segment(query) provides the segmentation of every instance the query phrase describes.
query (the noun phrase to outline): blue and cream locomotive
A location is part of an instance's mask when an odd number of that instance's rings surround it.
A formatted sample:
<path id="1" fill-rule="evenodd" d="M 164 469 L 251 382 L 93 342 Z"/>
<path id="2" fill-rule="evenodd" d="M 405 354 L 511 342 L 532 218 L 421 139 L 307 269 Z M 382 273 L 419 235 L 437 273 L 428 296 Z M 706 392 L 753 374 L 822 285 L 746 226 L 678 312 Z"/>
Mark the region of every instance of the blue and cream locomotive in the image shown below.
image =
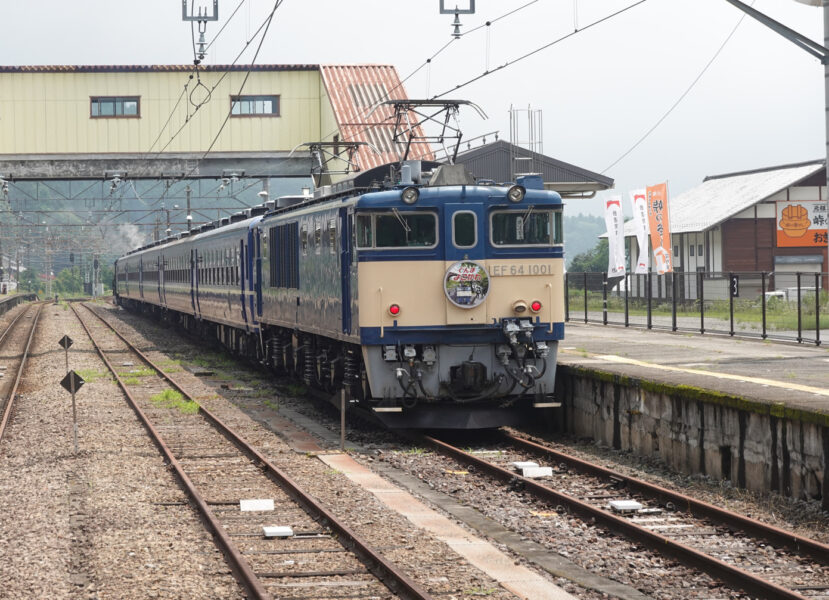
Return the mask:
<path id="1" fill-rule="evenodd" d="M 513 184 L 476 183 L 462 166 L 410 161 L 398 166 L 379 167 L 318 191 L 314 197 L 284 197 L 274 206 L 261 206 L 129 253 L 116 261 L 116 298 L 121 306 L 157 313 L 186 327 L 216 337 L 231 350 L 303 379 L 309 385 L 333 392 L 345 385 L 354 401 L 394 427 L 480 428 L 519 422 L 523 410 L 552 405 L 557 345 L 564 334 L 562 204 L 559 194 L 545 190 L 539 176 L 525 176 Z"/>

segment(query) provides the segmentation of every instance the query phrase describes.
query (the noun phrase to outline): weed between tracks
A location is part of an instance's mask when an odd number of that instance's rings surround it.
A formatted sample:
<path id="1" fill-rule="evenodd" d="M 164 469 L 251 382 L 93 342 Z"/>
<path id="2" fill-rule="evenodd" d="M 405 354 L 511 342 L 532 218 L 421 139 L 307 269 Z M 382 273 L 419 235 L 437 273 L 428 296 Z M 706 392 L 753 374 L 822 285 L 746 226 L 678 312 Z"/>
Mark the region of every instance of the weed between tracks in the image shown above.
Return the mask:
<path id="1" fill-rule="evenodd" d="M 110 376 L 108 372 L 91 369 L 75 369 L 75 372 L 83 379 L 85 383 L 92 383 L 101 379 L 112 381 L 112 377 Z"/>
<path id="2" fill-rule="evenodd" d="M 184 414 L 198 414 L 199 406 L 195 401 L 186 400 L 180 392 L 174 390 L 168 389 L 160 393 L 153 395 L 150 399 L 153 404 L 160 407 L 175 409 Z"/>
<path id="3" fill-rule="evenodd" d="M 128 371 L 120 372 L 119 374 L 127 376 L 131 378 L 147 377 L 156 375 L 156 371 L 150 368 L 146 367 L 140 367 L 132 369 Z"/>

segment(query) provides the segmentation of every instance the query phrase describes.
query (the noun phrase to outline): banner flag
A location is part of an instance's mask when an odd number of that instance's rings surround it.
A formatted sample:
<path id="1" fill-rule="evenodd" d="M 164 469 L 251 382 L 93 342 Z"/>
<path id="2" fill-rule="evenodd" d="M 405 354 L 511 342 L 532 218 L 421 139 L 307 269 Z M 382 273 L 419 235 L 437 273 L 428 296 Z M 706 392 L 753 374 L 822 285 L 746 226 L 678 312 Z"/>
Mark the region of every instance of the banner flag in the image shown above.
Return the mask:
<path id="1" fill-rule="evenodd" d="M 667 273 L 673 272 L 672 250 L 668 201 L 667 183 L 647 187 L 647 198 L 650 233 L 657 273 L 661 275 Z"/>
<path id="2" fill-rule="evenodd" d="M 637 274 L 646 274 L 648 271 L 648 237 L 649 233 L 646 189 L 632 190 L 629 195 L 633 211 L 633 220 L 635 233 L 639 250 L 638 260 L 635 265 L 634 272 Z"/>
<path id="3" fill-rule="evenodd" d="M 619 196 L 613 196 L 606 199 L 605 214 L 605 218 L 608 235 L 608 278 L 622 277 L 626 274 L 625 261 L 625 254 L 623 224 L 624 222 L 621 203 L 623 197 Z"/>

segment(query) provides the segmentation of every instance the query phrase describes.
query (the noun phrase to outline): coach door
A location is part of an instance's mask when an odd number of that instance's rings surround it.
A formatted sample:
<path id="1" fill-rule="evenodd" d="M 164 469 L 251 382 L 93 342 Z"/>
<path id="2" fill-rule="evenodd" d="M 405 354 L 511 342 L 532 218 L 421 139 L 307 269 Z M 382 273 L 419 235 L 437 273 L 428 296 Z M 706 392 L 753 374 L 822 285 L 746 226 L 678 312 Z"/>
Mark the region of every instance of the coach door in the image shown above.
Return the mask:
<path id="1" fill-rule="evenodd" d="M 253 272 L 252 289 L 255 294 L 251 294 L 251 314 L 256 314 L 257 320 L 261 320 L 262 314 L 262 289 L 263 285 L 262 281 L 262 258 L 261 230 L 257 227 L 253 232 L 252 242 L 255 249 L 253 255 L 254 259 L 252 263 Z M 255 303 L 255 313 L 254 310 L 253 303 Z"/>
<path id="2" fill-rule="evenodd" d="M 190 292 L 191 296 L 191 304 L 193 312 L 196 318 L 200 318 L 199 287 L 200 283 L 199 276 L 199 258 L 198 251 L 194 248 L 190 250 L 190 274 L 191 288 Z"/>
<path id="3" fill-rule="evenodd" d="M 246 325 L 246 331 L 250 332 L 250 326 L 253 320 L 252 315 L 248 308 L 247 288 L 246 281 L 250 281 L 248 265 L 248 254 L 246 250 L 244 239 L 241 239 L 239 248 L 237 251 L 238 256 L 236 260 L 239 276 L 238 282 L 240 289 L 241 316 Z"/>
<path id="4" fill-rule="evenodd" d="M 341 278 L 341 308 L 342 332 L 347 335 L 351 335 L 352 327 L 352 278 L 356 276 L 356 265 L 354 259 L 352 247 L 352 237 L 354 213 L 353 209 L 341 208 L 340 213 L 341 230 L 340 243 L 341 266 L 340 270 Z"/>
<path id="5" fill-rule="evenodd" d="M 143 257 L 140 257 L 138 267 L 138 278 L 139 296 L 143 301 L 144 297 L 144 293 L 143 276 L 144 271 L 143 266 Z"/>
<path id="6" fill-rule="evenodd" d="M 164 292 L 164 259 L 162 254 L 159 254 L 157 261 L 157 287 L 159 302 L 163 306 L 167 305 L 166 304 Z"/>

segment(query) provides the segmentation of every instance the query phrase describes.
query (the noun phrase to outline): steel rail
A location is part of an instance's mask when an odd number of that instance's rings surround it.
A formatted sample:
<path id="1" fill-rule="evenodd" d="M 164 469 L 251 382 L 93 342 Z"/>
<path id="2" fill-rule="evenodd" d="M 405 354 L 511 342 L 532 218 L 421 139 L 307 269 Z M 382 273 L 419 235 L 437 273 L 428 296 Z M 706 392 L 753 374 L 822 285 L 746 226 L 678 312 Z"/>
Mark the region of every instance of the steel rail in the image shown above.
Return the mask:
<path id="1" fill-rule="evenodd" d="M 271 600 L 272 596 L 266 590 L 253 571 L 249 563 L 244 558 L 208 505 L 162 438 L 138 404 L 113 365 L 106 356 L 84 321 L 79 314 L 74 304 L 70 303 L 73 312 L 87 334 L 98 354 L 111 372 L 127 398 L 128 402 L 173 470 L 180 483 L 197 508 L 207 529 L 211 532 L 224 554 L 236 578 L 241 582 L 249 597 L 259 600 Z"/>
<path id="2" fill-rule="evenodd" d="M 566 506 L 573 512 L 586 519 L 591 519 L 613 531 L 644 544 L 662 553 L 668 554 L 684 564 L 698 569 L 710 576 L 740 588 L 748 592 L 770 600 L 805 600 L 804 596 L 731 565 L 679 542 L 656 533 L 599 508 L 557 491 L 494 464 L 485 461 L 447 443 L 429 436 L 423 436 L 422 440 L 429 443 L 443 453 L 459 461 L 473 466 L 506 483 L 520 482 L 524 489 L 542 500 Z"/>
<path id="3" fill-rule="evenodd" d="M 335 531 L 339 542 L 346 548 L 354 553 L 364 563 L 368 570 L 394 593 L 410 600 L 433 600 L 431 596 L 392 563 L 374 550 L 344 523 L 312 496 L 300 488 L 297 483 L 216 416 L 195 400 L 180 383 L 158 366 L 128 340 L 110 323 L 85 304 L 81 304 L 106 325 L 134 352 L 186 398 L 199 406 L 199 412 L 270 477 L 298 504 L 315 520 Z"/>
<path id="4" fill-rule="evenodd" d="M 29 351 L 43 306 L 43 304 L 38 304 L 30 332 L 23 353 L 12 389 L 6 400 L 0 425 L 0 440 L 2 440 L 10 418 L 14 402 L 17 392 L 28 357 Z M 12 322 L 0 338 L 0 344 L 4 340 L 6 336 L 15 324 L 22 318 L 23 314 L 27 314 L 30 311 L 26 310 L 21 312 Z"/>
<path id="5" fill-rule="evenodd" d="M 777 544 L 822 563 L 829 563 L 829 545 L 759 521 L 642 480 L 622 474 L 531 441 L 508 433 L 502 433 L 506 441 L 526 451 L 540 453 L 579 471 L 598 477 L 605 477 L 624 484 L 626 489 L 654 498 L 663 503 L 672 502 L 677 508 L 699 518 L 707 518 L 734 529 L 738 529 L 755 537 L 761 537 L 772 543 Z"/>

